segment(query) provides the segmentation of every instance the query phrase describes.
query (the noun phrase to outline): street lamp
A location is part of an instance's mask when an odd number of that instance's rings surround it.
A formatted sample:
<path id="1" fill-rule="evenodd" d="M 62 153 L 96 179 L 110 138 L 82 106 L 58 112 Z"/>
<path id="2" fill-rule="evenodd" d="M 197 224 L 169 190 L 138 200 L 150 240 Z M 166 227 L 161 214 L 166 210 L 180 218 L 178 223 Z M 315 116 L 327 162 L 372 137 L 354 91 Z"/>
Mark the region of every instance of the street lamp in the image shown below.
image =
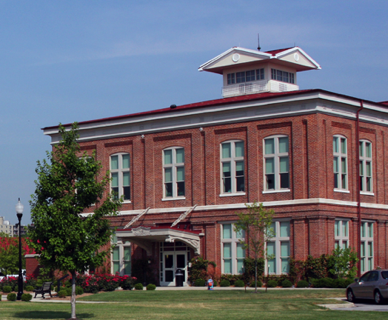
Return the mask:
<path id="1" fill-rule="evenodd" d="M 18 220 L 19 236 L 19 270 L 18 285 L 18 289 L 17 300 L 21 300 L 21 297 L 23 293 L 23 284 L 22 265 L 22 260 L 21 253 L 22 255 L 21 238 L 21 218 L 22 220 L 24 206 L 20 203 L 20 197 L 16 206 L 16 211 Z"/>

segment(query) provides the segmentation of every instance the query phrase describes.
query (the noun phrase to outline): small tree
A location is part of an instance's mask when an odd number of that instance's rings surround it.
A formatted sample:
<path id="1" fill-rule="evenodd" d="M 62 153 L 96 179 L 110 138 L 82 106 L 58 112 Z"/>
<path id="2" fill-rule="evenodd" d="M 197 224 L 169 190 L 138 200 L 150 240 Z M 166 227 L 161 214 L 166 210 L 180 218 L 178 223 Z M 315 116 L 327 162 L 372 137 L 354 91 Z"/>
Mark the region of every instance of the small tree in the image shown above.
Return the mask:
<path id="1" fill-rule="evenodd" d="M 338 247 L 333 251 L 331 256 L 329 256 L 328 261 L 328 272 L 331 277 L 336 278 L 347 278 L 352 279 L 356 276 L 357 272 L 357 264 L 358 260 L 357 253 L 349 247 L 344 249 Z"/>
<path id="2" fill-rule="evenodd" d="M 248 251 L 248 256 L 252 256 L 255 261 L 255 291 L 257 294 L 257 262 L 259 258 L 269 259 L 273 258 L 267 254 L 266 247 L 267 242 L 274 236 L 274 231 L 271 225 L 274 213 L 273 210 L 264 209 L 263 204 L 255 202 L 252 205 L 246 204 L 247 212 L 238 213 L 238 220 L 234 228 L 236 232 L 244 232 L 244 240 L 240 240 L 240 242 L 243 246 L 244 249 Z"/>
<path id="3" fill-rule="evenodd" d="M 30 201 L 31 209 L 31 219 L 34 227 L 29 229 L 29 235 L 30 244 L 40 256 L 41 264 L 47 268 L 56 269 L 72 273 L 71 319 L 76 319 L 75 302 L 76 272 L 85 272 L 91 265 L 96 266 L 101 265 L 109 252 L 100 249 L 109 242 L 112 232 L 109 221 L 103 217 L 116 214 L 121 204 L 120 198 L 116 200 L 109 194 L 105 201 L 101 202 L 105 190 L 110 180 L 108 171 L 99 182 L 97 180 L 102 166 L 95 158 L 95 153 L 90 157 L 85 153 L 81 155 L 77 140 L 79 136 L 77 123 L 74 123 L 68 132 L 61 124 L 58 129 L 63 139 L 54 148 L 53 152 L 47 152 L 47 161 L 37 162 L 36 172 L 38 176 L 35 193 Z M 93 214 L 82 216 L 83 210 L 91 207 L 95 208 Z"/>

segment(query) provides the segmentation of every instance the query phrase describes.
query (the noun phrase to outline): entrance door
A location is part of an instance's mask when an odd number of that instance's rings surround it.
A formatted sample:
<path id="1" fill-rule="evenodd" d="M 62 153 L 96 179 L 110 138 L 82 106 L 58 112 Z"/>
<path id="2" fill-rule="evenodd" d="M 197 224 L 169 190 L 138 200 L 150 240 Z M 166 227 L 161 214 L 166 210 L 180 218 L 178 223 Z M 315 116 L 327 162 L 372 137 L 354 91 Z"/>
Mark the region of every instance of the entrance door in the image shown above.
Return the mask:
<path id="1" fill-rule="evenodd" d="M 182 252 L 164 251 L 163 254 L 163 276 L 161 280 L 161 285 L 166 286 L 176 286 L 175 279 L 175 273 L 177 269 L 182 269 L 184 277 L 183 281 L 185 284 L 187 275 L 186 256 L 186 252 Z"/>

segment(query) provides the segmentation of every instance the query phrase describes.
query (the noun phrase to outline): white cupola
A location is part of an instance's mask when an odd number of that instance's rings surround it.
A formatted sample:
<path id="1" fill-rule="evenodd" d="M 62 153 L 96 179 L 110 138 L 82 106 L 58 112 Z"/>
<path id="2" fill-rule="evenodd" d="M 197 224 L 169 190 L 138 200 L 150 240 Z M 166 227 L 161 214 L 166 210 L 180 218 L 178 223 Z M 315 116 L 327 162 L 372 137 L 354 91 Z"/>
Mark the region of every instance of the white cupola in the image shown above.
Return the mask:
<path id="1" fill-rule="evenodd" d="M 317 70 L 321 69 L 320 65 L 299 47 L 295 47 L 269 51 L 265 52 L 238 47 L 234 47 L 201 65 L 198 70 L 216 73 L 223 75 L 223 82 L 222 93 L 223 97 L 228 97 L 265 92 L 282 92 L 299 90 L 297 83 L 297 72 L 309 70 Z"/>

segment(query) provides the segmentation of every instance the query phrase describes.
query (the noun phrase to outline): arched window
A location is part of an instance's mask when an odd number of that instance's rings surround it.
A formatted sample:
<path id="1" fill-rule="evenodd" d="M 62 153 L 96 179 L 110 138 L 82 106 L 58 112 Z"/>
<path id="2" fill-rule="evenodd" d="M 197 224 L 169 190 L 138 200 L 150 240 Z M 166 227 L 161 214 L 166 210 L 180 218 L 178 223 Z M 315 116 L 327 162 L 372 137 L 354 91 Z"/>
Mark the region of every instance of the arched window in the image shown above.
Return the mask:
<path id="1" fill-rule="evenodd" d="M 221 159 L 221 193 L 223 194 L 244 192 L 245 190 L 244 150 L 244 141 L 228 141 L 222 143 L 220 147 Z"/>
<path id="2" fill-rule="evenodd" d="M 124 201 L 131 201 L 130 176 L 130 155 L 127 153 L 120 153 L 118 154 L 111 155 L 110 159 L 111 183 L 111 190 L 115 197 L 119 198 L 123 195 Z"/>
<path id="3" fill-rule="evenodd" d="M 340 190 L 348 190 L 348 181 L 347 148 L 347 139 L 342 136 L 337 135 L 333 137 L 333 155 L 334 159 L 333 161 L 334 181 L 334 188 Z"/>
<path id="4" fill-rule="evenodd" d="M 372 183 L 372 143 L 368 141 L 364 140 L 360 140 L 359 144 L 360 176 L 360 190 L 363 192 L 373 192 Z"/>
<path id="5" fill-rule="evenodd" d="M 163 150 L 164 188 L 164 198 L 177 198 L 185 196 L 185 159 L 184 148 L 180 147 L 174 147 Z"/>
<path id="6" fill-rule="evenodd" d="M 289 141 L 288 136 L 280 135 L 272 136 L 264 139 L 264 152 L 265 184 L 264 188 L 266 191 L 271 190 L 279 190 L 283 189 L 287 190 L 290 186 L 289 179 Z"/>

